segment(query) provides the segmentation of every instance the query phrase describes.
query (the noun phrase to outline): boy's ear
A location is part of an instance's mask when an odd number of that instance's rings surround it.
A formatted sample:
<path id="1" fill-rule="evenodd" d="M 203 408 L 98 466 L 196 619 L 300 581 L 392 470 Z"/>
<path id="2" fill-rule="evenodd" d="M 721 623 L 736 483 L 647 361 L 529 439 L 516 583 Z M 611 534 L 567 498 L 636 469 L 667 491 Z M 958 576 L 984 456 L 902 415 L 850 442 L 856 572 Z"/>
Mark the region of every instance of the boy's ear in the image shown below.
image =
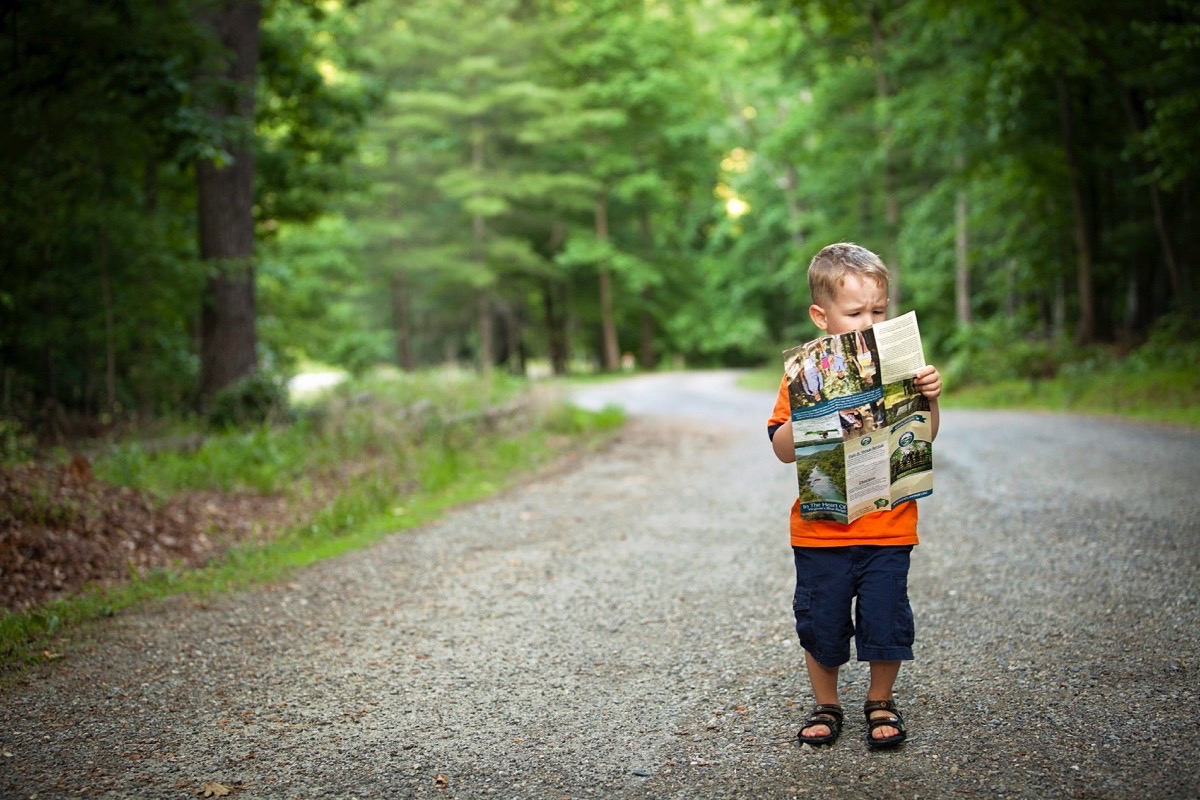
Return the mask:
<path id="1" fill-rule="evenodd" d="M 817 328 L 823 331 L 827 330 L 827 316 L 825 310 L 818 305 L 814 304 L 809 307 L 810 317 Z"/>

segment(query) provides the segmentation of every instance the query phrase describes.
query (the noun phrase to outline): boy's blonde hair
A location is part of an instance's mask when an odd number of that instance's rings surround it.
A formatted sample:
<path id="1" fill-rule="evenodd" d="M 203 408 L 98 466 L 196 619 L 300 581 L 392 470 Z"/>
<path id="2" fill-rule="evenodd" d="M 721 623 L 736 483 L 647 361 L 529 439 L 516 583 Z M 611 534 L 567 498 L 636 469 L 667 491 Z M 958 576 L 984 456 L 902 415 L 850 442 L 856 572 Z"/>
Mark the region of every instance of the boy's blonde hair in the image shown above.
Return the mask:
<path id="1" fill-rule="evenodd" d="M 862 278 L 870 278 L 878 281 L 886 292 L 889 285 L 889 271 L 877 254 L 854 243 L 835 243 L 822 248 L 811 260 L 807 274 L 812 303 L 823 307 L 835 298 L 845 276 L 852 273 Z"/>

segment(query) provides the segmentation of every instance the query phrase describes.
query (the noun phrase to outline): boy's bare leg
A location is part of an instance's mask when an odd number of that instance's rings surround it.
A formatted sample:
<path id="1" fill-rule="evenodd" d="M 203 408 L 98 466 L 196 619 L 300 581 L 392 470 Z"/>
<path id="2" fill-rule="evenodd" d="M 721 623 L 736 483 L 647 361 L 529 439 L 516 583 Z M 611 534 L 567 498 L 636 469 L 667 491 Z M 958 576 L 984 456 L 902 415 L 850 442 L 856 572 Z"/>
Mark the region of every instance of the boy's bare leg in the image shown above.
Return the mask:
<path id="1" fill-rule="evenodd" d="M 902 661 L 870 661 L 870 683 L 867 694 L 867 700 L 891 701 L 893 697 L 893 689 Z M 885 738 L 898 735 L 899 730 L 891 726 L 881 726 L 873 731 L 874 738 Z M 872 718 L 890 716 L 889 712 L 883 711 L 872 712 Z"/>
<path id="2" fill-rule="evenodd" d="M 838 679 L 839 671 L 837 667 L 831 668 L 821 665 L 806 649 L 805 654 L 806 665 L 816 704 L 839 704 L 838 695 Z M 806 738 L 827 736 L 832 730 L 826 725 L 816 724 L 804 730 L 803 734 Z"/>

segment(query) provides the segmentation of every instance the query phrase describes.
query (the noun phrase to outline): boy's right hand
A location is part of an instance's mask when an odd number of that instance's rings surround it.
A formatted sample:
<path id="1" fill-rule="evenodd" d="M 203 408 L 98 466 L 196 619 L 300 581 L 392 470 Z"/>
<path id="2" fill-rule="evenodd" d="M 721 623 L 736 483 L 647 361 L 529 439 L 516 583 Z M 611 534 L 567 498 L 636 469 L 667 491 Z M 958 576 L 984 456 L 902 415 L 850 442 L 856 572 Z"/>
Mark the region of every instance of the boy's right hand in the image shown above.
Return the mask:
<path id="1" fill-rule="evenodd" d="M 940 413 L 938 399 L 942 391 L 942 382 L 939 371 L 934 366 L 926 365 L 914 375 L 914 385 L 922 395 L 928 399 L 930 408 L 931 434 L 931 439 L 936 438 L 940 425 Z"/>
<path id="2" fill-rule="evenodd" d="M 936 368 L 930 365 L 927 365 L 917 372 L 914 378 L 914 384 L 918 391 L 929 400 L 935 400 L 940 396 L 942 389 L 942 382 L 940 374 Z"/>

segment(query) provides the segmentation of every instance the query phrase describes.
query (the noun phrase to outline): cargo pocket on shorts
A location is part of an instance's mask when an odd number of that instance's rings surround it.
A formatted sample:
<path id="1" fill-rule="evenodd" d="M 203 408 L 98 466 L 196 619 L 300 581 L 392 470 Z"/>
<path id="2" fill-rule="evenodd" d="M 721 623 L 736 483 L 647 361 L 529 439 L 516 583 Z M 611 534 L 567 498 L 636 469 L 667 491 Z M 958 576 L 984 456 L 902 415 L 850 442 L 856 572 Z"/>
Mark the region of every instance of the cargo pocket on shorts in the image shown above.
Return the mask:
<path id="1" fill-rule="evenodd" d="M 816 646 L 816 639 L 811 609 L 810 591 L 806 588 L 798 586 L 795 591 L 793 601 L 793 610 L 796 622 L 796 631 L 800 642 L 803 647 L 810 650 Z"/>
<path id="2" fill-rule="evenodd" d="M 909 648 L 913 645 L 915 638 L 915 627 L 913 614 L 907 591 L 907 577 L 896 577 L 895 582 L 895 620 L 894 633 L 896 645 Z"/>

